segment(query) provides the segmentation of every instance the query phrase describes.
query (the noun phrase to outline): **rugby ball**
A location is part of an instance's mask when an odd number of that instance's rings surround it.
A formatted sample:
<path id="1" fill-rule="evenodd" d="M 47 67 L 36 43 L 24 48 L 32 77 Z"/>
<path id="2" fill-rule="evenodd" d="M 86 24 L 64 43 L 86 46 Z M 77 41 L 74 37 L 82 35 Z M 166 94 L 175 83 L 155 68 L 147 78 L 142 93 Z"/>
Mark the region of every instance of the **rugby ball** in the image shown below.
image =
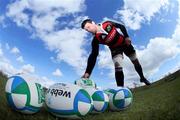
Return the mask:
<path id="1" fill-rule="evenodd" d="M 47 106 L 48 111 L 50 112 L 54 115 L 58 117 L 69 118 L 78 118 L 82 117 L 86 115 L 91 111 L 93 106 L 91 97 L 90 96 L 87 91 L 86 91 L 82 88 L 78 86 L 73 84 L 63 83 L 57 83 L 49 87 L 45 96 L 45 102 Z"/>

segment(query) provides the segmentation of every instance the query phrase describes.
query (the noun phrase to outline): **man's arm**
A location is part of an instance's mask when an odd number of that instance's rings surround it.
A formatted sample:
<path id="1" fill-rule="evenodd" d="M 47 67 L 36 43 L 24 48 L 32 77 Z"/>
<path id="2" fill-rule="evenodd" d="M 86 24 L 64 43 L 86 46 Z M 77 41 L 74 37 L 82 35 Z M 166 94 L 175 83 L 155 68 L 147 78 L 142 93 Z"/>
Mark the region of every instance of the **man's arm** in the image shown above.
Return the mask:
<path id="1" fill-rule="evenodd" d="M 125 38 L 129 37 L 129 36 L 125 27 L 122 23 L 118 23 L 116 22 L 110 21 L 115 27 L 120 29 L 122 32 Z"/>
<path id="2" fill-rule="evenodd" d="M 89 77 L 91 74 L 96 62 L 97 57 L 99 53 L 99 43 L 97 39 L 95 37 L 92 42 L 92 49 L 91 54 L 90 54 L 88 59 L 87 66 L 84 76 L 85 77 Z M 85 74 L 90 74 L 86 76 Z"/>
<path id="3" fill-rule="evenodd" d="M 116 22 L 110 21 L 115 27 L 120 29 L 121 30 L 123 34 L 125 39 L 125 43 L 126 45 L 130 45 L 131 44 L 131 40 L 124 25 L 122 23 L 118 23 Z"/>

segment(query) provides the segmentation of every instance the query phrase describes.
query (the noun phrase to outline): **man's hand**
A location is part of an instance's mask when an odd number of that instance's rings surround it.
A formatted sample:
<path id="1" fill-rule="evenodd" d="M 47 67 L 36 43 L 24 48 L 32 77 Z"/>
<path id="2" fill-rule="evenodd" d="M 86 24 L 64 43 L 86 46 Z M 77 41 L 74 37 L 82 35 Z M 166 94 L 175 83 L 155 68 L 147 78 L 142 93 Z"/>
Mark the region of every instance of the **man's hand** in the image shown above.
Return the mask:
<path id="1" fill-rule="evenodd" d="M 125 37 L 125 43 L 128 47 L 131 43 L 131 40 L 128 36 L 126 39 Z"/>
<path id="2" fill-rule="evenodd" d="M 85 73 L 81 78 L 89 78 L 90 77 L 89 73 Z"/>

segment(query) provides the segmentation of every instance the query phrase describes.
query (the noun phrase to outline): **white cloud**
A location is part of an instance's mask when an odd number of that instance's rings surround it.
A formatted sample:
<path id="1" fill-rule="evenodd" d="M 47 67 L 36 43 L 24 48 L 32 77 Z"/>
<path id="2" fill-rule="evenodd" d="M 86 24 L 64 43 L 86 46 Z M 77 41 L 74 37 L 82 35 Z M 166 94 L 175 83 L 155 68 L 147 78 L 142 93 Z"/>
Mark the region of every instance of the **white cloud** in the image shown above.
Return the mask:
<path id="1" fill-rule="evenodd" d="M 57 60 L 59 61 L 63 61 L 67 63 L 75 68 L 77 72 L 81 74 L 81 73 L 85 66 L 86 65 L 82 63 L 85 63 L 86 59 L 87 58 L 83 56 L 87 54 L 86 53 L 83 49 L 82 46 L 85 45 L 85 42 L 83 38 L 87 37 L 86 36 L 85 32 L 81 30 L 77 29 L 64 29 L 66 30 L 58 31 L 47 35 L 45 36 L 44 34 L 43 42 L 44 40 L 50 50 L 55 50 L 57 53 Z"/>
<path id="2" fill-rule="evenodd" d="M 26 77 L 26 79 L 35 80 L 37 80 L 35 81 L 46 87 L 48 87 L 56 82 L 44 76 L 40 76 L 33 74 L 34 68 L 32 66 L 27 65 L 23 66 L 21 70 L 19 70 L 12 65 L 11 64 L 7 58 L 5 58 L 5 55 L 4 58 L 5 59 L 7 60 L 5 61 L 0 61 L 0 70 L 2 71 L 9 76 L 10 76 L 21 73 L 21 75 L 27 76 Z M 1 59 L 1 55 L 0 57 Z M 29 66 L 29 68 L 27 67 Z"/>
<path id="3" fill-rule="evenodd" d="M 114 68 L 112 60 L 110 51 L 108 47 L 106 45 L 105 49 L 100 51 L 99 53 L 98 64 L 101 68 L 105 68 L 112 69 Z"/>
<path id="4" fill-rule="evenodd" d="M 21 76 L 25 79 L 35 81 L 37 83 L 41 84 L 42 86 L 47 88 L 51 85 L 55 83 L 56 82 L 44 76 L 39 76 L 35 74 L 23 73 L 19 75 Z"/>
<path id="5" fill-rule="evenodd" d="M 180 48 L 178 47 L 178 43 L 173 40 L 174 39 L 164 38 L 160 38 L 156 37 L 156 38 L 150 40 L 149 45 L 148 43 L 147 48 L 141 51 L 138 51 L 139 55 L 140 59 L 141 57 L 141 61 L 144 65 L 144 68 L 150 76 L 151 75 L 161 66 L 159 65 L 161 65 L 168 60 L 173 58 L 179 54 L 180 52 Z"/>
<path id="6" fill-rule="evenodd" d="M 61 11 L 65 14 L 69 13 L 73 13 L 81 11 L 83 8 L 84 10 L 84 0 L 68 0 L 64 1 L 54 0 L 46 0 L 46 2 L 43 1 L 45 0 L 28 0 L 28 4 L 29 3 L 31 9 L 35 12 L 42 13 L 50 11 L 57 10 L 61 13 Z"/>
<path id="7" fill-rule="evenodd" d="M 62 71 L 61 73 L 60 69 L 56 69 L 52 74 L 55 76 L 60 77 L 62 76 Z"/>
<path id="8" fill-rule="evenodd" d="M 29 7 L 28 1 L 20 0 L 19 1 L 13 2 L 14 3 L 8 5 L 8 11 L 6 15 L 7 16 L 12 18 L 12 19 L 18 26 L 25 27 L 28 29 L 30 29 L 29 22 L 30 19 L 29 18 L 28 14 L 25 13 L 24 10 Z"/>
<path id="9" fill-rule="evenodd" d="M 161 9 L 168 9 L 169 1 L 167 0 L 147 0 L 142 2 L 141 0 L 136 0 L 136 2 L 135 2 L 132 0 L 124 0 L 124 5 L 123 9 L 119 9 L 114 16 L 114 18 L 119 19 L 121 19 L 126 25 L 127 26 L 131 29 L 135 30 L 140 29 L 142 23 L 151 21 L 152 17 L 154 17 L 156 13 L 159 13 Z"/>
<path id="10" fill-rule="evenodd" d="M 177 42 L 179 45 L 180 43 L 180 33 L 179 35 L 180 31 L 180 0 L 178 0 L 179 7 L 178 12 L 178 16 L 179 16 L 177 20 L 177 24 L 173 35 L 172 34 L 173 41 L 174 39 L 176 43 Z"/>
<path id="11" fill-rule="evenodd" d="M 115 16 L 116 19 L 118 19 L 120 15 L 122 18 L 122 22 L 123 20 L 126 25 L 128 27 L 134 30 L 139 29 L 140 29 L 141 25 L 141 22 L 145 21 L 144 17 L 142 16 L 137 12 L 130 9 L 124 9 L 126 10 L 121 10 L 117 11 L 116 15 Z"/>
<path id="12" fill-rule="evenodd" d="M 13 47 L 11 50 L 11 53 L 15 54 L 19 54 L 20 52 L 20 51 L 17 47 Z"/>
<path id="13" fill-rule="evenodd" d="M 21 0 L 17 0 L 8 5 L 8 11 L 6 15 L 7 16 L 11 18 L 18 26 L 22 26 L 30 30 L 31 30 L 31 24 L 32 19 L 36 19 L 37 17 L 42 20 L 40 24 L 39 22 L 35 27 L 37 27 L 37 26 L 42 27 L 52 28 L 52 24 L 54 24 L 56 19 L 60 17 L 62 17 L 68 14 L 74 14 L 74 13 L 83 11 L 85 9 L 84 0 L 68 0 L 64 1 L 54 0 L 48 0 L 45 2 L 42 0 L 25 0 L 27 1 Z M 27 14 L 26 10 L 28 10 L 32 12 L 32 17 L 28 14 Z M 41 24 L 45 25 L 44 26 L 38 26 Z M 51 24 L 49 27 L 48 24 Z"/>
<path id="14" fill-rule="evenodd" d="M 23 63 L 24 62 L 23 56 L 20 56 L 20 50 L 16 46 L 14 47 L 12 49 L 10 47 L 8 43 L 5 44 L 5 48 L 6 50 L 10 50 L 10 53 L 14 54 L 14 55 L 17 55 L 17 58 L 16 59 L 18 62 Z M 11 49 L 11 50 L 10 49 Z"/>
<path id="15" fill-rule="evenodd" d="M 26 64 L 28 65 L 23 65 L 21 69 L 21 72 L 24 73 L 34 73 L 35 71 L 35 67 L 30 64 Z"/>
<path id="16" fill-rule="evenodd" d="M 46 14 L 46 15 L 41 16 L 37 15 L 34 15 L 32 18 L 32 25 L 35 29 L 37 33 L 38 32 L 37 34 L 39 34 L 53 31 L 55 27 L 56 23 L 57 25 L 56 19 L 57 19 L 59 15 L 57 11 L 53 12 L 51 12 Z M 45 22 L 42 22 L 43 21 Z"/>
<path id="17" fill-rule="evenodd" d="M 25 62 L 24 61 L 23 57 L 21 56 L 19 56 L 16 60 L 21 63 Z"/>
<path id="18" fill-rule="evenodd" d="M 13 67 L 10 62 L 4 55 L 3 51 L 1 47 L 1 43 L 0 45 L 0 70 L 9 75 L 15 74 L 18 73 L 18 70 Z"/>
<path id="19" fill-rule="evenodd" d="M 5 74 L 9 75 L 13 75 L 19 73 L 19 71 L 13 67 L 10 63 L 6 62 L 2 62 L 1 60 L 0 65 L 0 70 L 4 72 Z"/>
<path id="20" fill-rule="evenodd" d="M 10 52 L 15 55 L 17 55 L 17 56 L 16 60 L 21 63 L 25 62 L 24 61 L 23 56 L 18 56 L 20 55 L 20 51 L 16 46 L 12 48 Z M 10 49 L 9 45 L 10 44 L 6 43 L 5 47 L 8 51 Z"/>
<path id="21" fill-rule="evenodd" d="M 51 85 L 55 84 L 55 81 L 48 78 L 44 76 L 43 77 L 39 77 L 39 82 L 44 86 L 47 88 Z"/>
<path id="22" fill-rule="evenodd" d="M 172 38 L 175 40 L 175 42 L 177 42 L 178 44 L 180 44 L 180 34 L 179 33 L 180 33 L 180 13 L 179 13 L 179 18 L 177 20 L 178 21 L 178 24 L 176 25 L 176 28 L 173 35 L 172 35 Z M 180 8 L 179 8 L 180 9 Z M 179 11 L 180 11 L 180 10 Z"/>
<path id="23" fill-rule="evenodd" d="M 8 5 L 8 11 L 6 15 L 12 19 L 18 26 L 22 26 L 26 28 L 32 32 L 33 29 L 33 34 L 35 37 L 39 37 L 46 45 L 49 50 L 54 51 L 57 53 L 57 61 L 63 61 L 70 65 L 74 67 L 77 72 L 77 73 L 81 74 L 84 69 L 85 65 L 84 64 L 87 56 L 84 57 L 85 51 L 83 48 L 84 42 L 85 44 L 84 39 L 86 36 L 86 32 L 81 30 L 80 29 L 80 24 L 82 20 L 83 19 L 87 17 L 77 16 L 76 13 L 78 13 L 83 12 L 85 8 L 84 2 L 86 1 L 82 0 L 68 0 L 64 1 L 54 0 L 49 0 L 45 2 L 42 0 L 28 0 L 26 1 L 22 0 L 18 0 L 20 1 L 15 1 Z M 62 21 L 62 17 L 67 17 L 67 15 L 74 17 L 71 20 L 67 21 Z M 28 10 L 32 12 L 32 13 L 27 14 L 26 10 Z"/>
<path id="24" fill-rule="evenodd" d="M 72 21 L 68 22 L 68 25 L 71 26 L 78 28 L 82 27 L 81 26 L 82 21 L 88 18 L 88 16 L 79 16 L 75 17 L 76 18 Z"/>
<path id="25" fill-rule="evenodd" d="M 35 74 L 33 74 L 35 71 L 35 67 L 30 64 L 24 65 L 22 66 L 20 70 L 14 67 L 9 59 L 5 56 L 1 47 L 1 42 L 0 45 L 0 71 L 2 71 L 9 76 L 10 76 L 21 73 L 21 75 L 25 76 L 26 79 L 35 80 L 37 80 L 35 81 L 46 87 L 48 87 L 53 84 L 56 82 L 44 76 L 39 76 Z"/>

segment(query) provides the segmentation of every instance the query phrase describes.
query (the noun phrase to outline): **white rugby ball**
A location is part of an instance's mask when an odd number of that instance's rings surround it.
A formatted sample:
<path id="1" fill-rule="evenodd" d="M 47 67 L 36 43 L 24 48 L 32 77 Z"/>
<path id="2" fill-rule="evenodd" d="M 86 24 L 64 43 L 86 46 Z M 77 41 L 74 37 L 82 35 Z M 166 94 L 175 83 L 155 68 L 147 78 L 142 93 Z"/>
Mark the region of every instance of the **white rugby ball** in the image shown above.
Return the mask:
<path id="1" fill-rule="evenodd" d="M 122 110 L 127 108 L 132 104 L 133 96 L 132 91 L 131 93 L 130 89 L 124 87 L 120 87 L 116 89 L 109 89 L 105 90 L 105 93 L 107 93 L 109 97 L 109 101 L 110 99 L 109 104 L 110 110 L 115 111 L 117 111 Z"/>
<path id="2" fill-rule="evenodd" d="M 93 111 L 91 112 L 96 113 L 101 113 L 105 111 L 106 110 L 107 110 L 109 104 L 109 100 L 108 96 L 104 91 L 95 89 L 96 88 L 86 88 L 85 90 L 91 95 L 93 102 Z"/>
<path id="3" fill-rule="evenodd" d="M 44 95 L 43 88 L 38 82 L 37 84 L 35 80 L 30 80 L 25 77 L 26 76 L 20 75 L 18 76 L 13 76 L 9 78 L 6 84 L 6 88 L 5 89 L 7 101 L 10 107 L 13 109 L 22 113 L 28 114 L 32 114 L 38 112 L 43 105 L 44 101 Z"/>
<path id="4" fill-rule="evenodd" d="M 72 84 L 61 83 L 57 83 L 53 85 L 48 88 L 45 98 L 45 102 L 47 106 L 48 111 L 52 113 L 54 115 L 58 117 L 73 118 L 79 118 L 84 116 L 88 114 L 92 109 L 92 100 L 90 96 L 87 91 L 86 91 L 82 88 L 76 85 Z"/>

